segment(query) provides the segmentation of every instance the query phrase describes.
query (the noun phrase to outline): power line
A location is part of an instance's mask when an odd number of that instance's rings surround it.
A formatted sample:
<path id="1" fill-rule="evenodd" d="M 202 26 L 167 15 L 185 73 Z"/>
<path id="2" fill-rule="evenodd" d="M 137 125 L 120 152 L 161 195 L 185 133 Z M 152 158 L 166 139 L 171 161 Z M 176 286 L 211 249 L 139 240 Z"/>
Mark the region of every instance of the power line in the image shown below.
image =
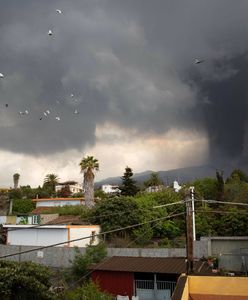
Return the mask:
<path id="1" fill-rule="evenodd" d="M 217 201 L 219 200 L 196 200 L 194 201 L 200 202 L 213 203 L 222 204 L 233 205 L 248 206 L 248 203 L 236 202 L 219 201 Z"/>
<path id="2" fill-rule="evenodd" d="M 238 214 L 236 213 L 241 214 L 247 215 L 246 214 L 248 215 L 248 212 L 240 211 L 236 212 L 238 211 L 227 211 L 213 210 L 209 211 L 201 210 L 196 210 L 196 212 L 201 213 L 213 213 L 228 214 Z"/>
<path id="3" fill-rule="evenodd" d="M 153 208 L 160 208 L 174 205 L 179 204 L 185 204 L 186 201 L 181 200 L 181 201 L 170 203 L 161 205 L 153 206 Z"/>
<path id="4" fill-rule="evenodd" d="M 116 232 L 132 228 L 147 224 L 158 221 L 171 218 L 174 217 L 185 214 L 183 211 L 182 213 L 178 213 L 173 215 L 159 218 L 136 224 L 132 225 L 128 225 L 128 226 L 117 229 L 111 230 L 104 232 L 88 236 L 71 240 L 70 240 L 63 242 L 55 243 L 50 245 L 38 247 L 38 248 L 27 250 L 15 253 L 2 256 L 0 256 L 0 259 L 10 257 L 17 255 L 28 253 L 57 246 L 63 245 L 69 243 L 78 241 L 107 234 Z"/>
<path id="5" fill-rule="evenodd" d="M 74 286 L 85 278 L 89 276 L 94 270 L 95 269 L 93 269 L 89 271 L 85 274 L 72 284 L 72 286 Z M 145 235 L 146 233 L 146 231 L 144 232 L 138 236 L 138 237 L 127 244 L 126 247 L 128 247 L 135 242 L 141 237 Z M 102 262 L 98 263 L 98 266 L 100 266 L 107 261 L 106 260 L 105 258 Z M 155 223 L 151 228 L 152 229 L 157 225 L 156 222 Z M 167 216 L 169 217 L 173 216 L 171 215 Z M 120 252 L 120 248 L 119 251 L 117 252 Z M 67 290 L 70 288 L 65 289 Z M 174 213 L 176 212 L 175 210 Z"/>

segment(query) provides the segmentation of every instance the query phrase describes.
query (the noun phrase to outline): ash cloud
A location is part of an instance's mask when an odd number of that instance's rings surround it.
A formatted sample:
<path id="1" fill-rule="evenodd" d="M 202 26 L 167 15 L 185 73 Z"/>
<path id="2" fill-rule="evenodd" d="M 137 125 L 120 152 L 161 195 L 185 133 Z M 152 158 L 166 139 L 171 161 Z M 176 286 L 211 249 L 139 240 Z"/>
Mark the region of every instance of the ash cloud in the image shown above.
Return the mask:
<path id="1" fill-rule="evenodd" d="M 246 14 L 248 7 L 247 1 L 222 0 L 215 2 L 190 0 L 186 1 L 144 0 L 106 0 L 40 1 L 6 1 L 0 0 L 0 72 L 6 76 L 0 83 L 0 127 L 1 149 L 35 155 L 50 154 L 71 149 L 81 150 L 87 145 L 94 145 L 96 126 L 111 122 L 125 129 L 134 128 L 139 136 L 144 136 L 149 133 L 162 134 L 173 128 L 190 130 L 209 134 L 210 160 L 214 161 L 224 157 L 236 159 L 245 155 L 245 148 L 247 116 L 246 105 L 247 92 L 246 81 L 247 75 L 248 21 Z M 17 112 L 28 108 L 30 112 L 28 117 L 20 117 Z M 39 121 L 40 117 L 45 109 L 51 110 L 51 115 Z M 194 58 L 203 58 L 206 62 L 194 66 Z M 77 99 L 77 103 L 72 102 L 70 98 L 72 92 Z M 57 114 L 62 118 L 60 122 L 54 121 Z M 80 115 L 74 115 L 73 110 L 78 108 Z M 58 16 L 55 9 L 61 9 L 63 13 Z M 46 35 L 50 28 L 53 32 L 53 36 Z M 5 103 L 9 104 L 8 110 L 4 108 Z"/>

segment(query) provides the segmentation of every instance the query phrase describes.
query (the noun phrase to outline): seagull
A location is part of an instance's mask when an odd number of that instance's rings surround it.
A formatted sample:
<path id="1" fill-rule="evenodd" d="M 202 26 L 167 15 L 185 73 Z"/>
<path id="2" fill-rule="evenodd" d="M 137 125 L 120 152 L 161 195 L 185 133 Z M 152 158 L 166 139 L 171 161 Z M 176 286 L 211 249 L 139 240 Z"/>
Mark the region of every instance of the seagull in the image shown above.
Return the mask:
<path id="1" fill-rule="evenodd" d="M 55 119 L 58 121 L 60 121 L 60 117 L 56 116 Z"/>
<path id="2" fill-rule="evenodd" d="M 47 112 L 45 113 L 50 114 L 50 111 L 48 110 L 45 111 Z"/>
<path id="3" fill-rule="evenodd" d="M 43 112 L 44 116 L 47 117 L 47 113 L 45 112 Z"/>
<path id="4" fill-rule="evenodd" d="M 19 114 L 22 115 L 26 115 L 30 112 L 27 110 L 23 111 L 19 111 Z"/>
<path id="5" fill-rule="evenodd" d="M 60 9 L 56 9 L 56 11 L 58 14 L 62 14 L 62 11 Z"/>
<path id="6" fill-rule="evenodd" d="M 53 33 L 50 29 L 48 32 L 49 37 L 50 36 L 54 35 L 53 34 Z"/>
<path id="7" fill-rule="evenodd" d="M 73 98 L 74 96 L 74 94 L 71 94 L 70 97 Z"/>
<path id="8" fill-rule="evenodd" d="M 1 72 L 0 74 L 0 78 L 4 78 L 4 76 Z"/>
<path id="9" fill-rule="evenodd" d="M 74 114 L 79 114 L 79 112 L 76 108 L 76 110 L 74 110 Z"/>
<path id="10" fill-rule="evenodd" d="M 198 59 L 196 58 L 194 61 L 195 64 L 199 64 L 203 62 L 204 62 L 204 60 Z"/>

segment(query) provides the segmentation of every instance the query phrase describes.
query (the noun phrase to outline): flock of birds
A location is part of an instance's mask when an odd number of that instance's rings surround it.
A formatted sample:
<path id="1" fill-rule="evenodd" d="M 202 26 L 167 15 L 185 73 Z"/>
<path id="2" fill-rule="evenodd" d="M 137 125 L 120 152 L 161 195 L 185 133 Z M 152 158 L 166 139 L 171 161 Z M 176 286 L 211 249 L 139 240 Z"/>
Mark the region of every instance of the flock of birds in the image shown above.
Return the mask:
<path id="1" fill-rule="evenodd" d="M 47 117 L 51 114 L 51 111 L 48 109 L 41 114 L 41 115 L 39 119 L 40 120 Z M 29 114 L 29 110 L 28 109 L 24 109 L 26 110 L 20 111 L 17 113 L 21 116 L 24 116 Z M 73 103 L 78 103 L 78 101 L 74 96 L 74 94 L 70 94 L 70 98 Z M 73 113 L 76 115 L 79 114 L 79 110 L 78 109 L 74 109 Z M 55 119 L 56 121 L 60 121 L 61 119 L 61 117 L 57 115 L 56 114 Z M 52 30 L 50 30 L 46 33 L 50 36 L 54 35 L 53 34 Z M 6 76 L 2 73 L 0 73 L 0 80 L 4 78 Z M 62 14 L 62 10 L 58 9 L 56 9 L 56 13 L 61 14 Z M 6 102 L 5 107 L 8 108 L 9 106 L 8 102 L 7 104 Z M 57 100 L 56 103 L 59 104 L 62 102 Z"/>
<path id="2" fill-rule="evenodd" d="M 51 113 L 48 109 L 43 112 L 42 116 L 40 116 L 39 120 L 41 120 L 45 117 L 48 117 L 50 114 Z M 26 109 L 23 111 L 19 111 L 19 115 L 22 116 L 28 115 L 29 113 L 30 112 Z M 204 61 L 205 60 L 196 58 L 194 61 L 194 64 L 200 64 L 204 62 Z M 79 102 L 78 101 L 74 96 L 74 94 L 71 94 L 70 96 L 71 100 L 75 103 Z M 62 14 L 62 10 L 58 9 L 56 9 L 56 13 L 61 15 Z M 50 36 L 54 35 L 53 34 L 52 30 L 50 30 L 46 33 Z M 73 113 L 76 115 L 79 114 L 79 110 L 77 109 L 75 109 Z M 59 116 L 55 116 L 55 120 L 60 121 L 61 119 L 61 117 Z M 5 77 L 3 73 L 0 73 L 0 79 L 2 79 Z M 6 102 L 5 106 L 7 109 L 9 105 Z M 60 101 L 56 101 L 57 104 L 60 104 Z"/>

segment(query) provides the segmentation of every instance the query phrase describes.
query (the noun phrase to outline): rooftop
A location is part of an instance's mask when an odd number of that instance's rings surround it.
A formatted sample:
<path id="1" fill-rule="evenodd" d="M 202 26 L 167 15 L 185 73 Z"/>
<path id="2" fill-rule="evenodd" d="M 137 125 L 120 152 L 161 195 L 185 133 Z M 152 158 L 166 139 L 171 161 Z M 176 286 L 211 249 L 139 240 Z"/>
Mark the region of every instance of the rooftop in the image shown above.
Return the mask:
<path id="1" fill-rule="evenodd" d="M 186 272 L 186 262 L 184 257 L 165 257 L 161 258 L 155 257 L 135 257 L 113 256 L 115 257 L 108 258 L 104 261 L 96 265 L 92 266 L 92 270 L 109 271 L 136 272 L 147 273 L 157 273 L 180 274 Z M 210 270 L 208 270 L 208 267 L 205 262 L 197 261 L 195 265 L 196 272 L 201 273 L 210 273 Z"/>

